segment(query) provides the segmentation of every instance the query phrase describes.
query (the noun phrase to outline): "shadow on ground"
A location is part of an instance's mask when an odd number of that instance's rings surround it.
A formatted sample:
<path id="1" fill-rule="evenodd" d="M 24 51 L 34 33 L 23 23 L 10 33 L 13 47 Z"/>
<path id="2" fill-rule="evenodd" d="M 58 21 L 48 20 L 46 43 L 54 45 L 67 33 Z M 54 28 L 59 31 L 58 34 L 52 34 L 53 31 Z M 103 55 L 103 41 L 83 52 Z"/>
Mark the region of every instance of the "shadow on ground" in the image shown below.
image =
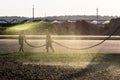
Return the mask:
<path id="1" fill-rule="evenodd" d="M 120 55 L 118 54 L 105 54 L 105 55 L 99 58 L 97 56 L 92 59 L 90 63 L 91 64 L 88 64 L 86 68 L 78 70 L 75 72 L 65 75 L 60 76 L 59 79 L 56 80 L 119 80 L 120 78 L 120 67 L 119 69 L 120 65 L 119 66 L 120 59 Z"/>

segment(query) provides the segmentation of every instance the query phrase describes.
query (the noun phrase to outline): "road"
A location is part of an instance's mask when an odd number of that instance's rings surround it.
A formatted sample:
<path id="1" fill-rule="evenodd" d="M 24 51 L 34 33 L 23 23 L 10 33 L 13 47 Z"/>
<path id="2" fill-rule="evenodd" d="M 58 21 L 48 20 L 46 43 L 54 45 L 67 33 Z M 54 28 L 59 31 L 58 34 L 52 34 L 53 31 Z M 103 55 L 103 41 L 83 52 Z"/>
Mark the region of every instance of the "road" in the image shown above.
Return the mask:
<path id="1" fill-rule="evenodd" d="M 90 49 L 82 50 L 73 50 L 65 48 L 54 43 L 53 42 L 53 46 L 55 50 L 55 52 L 66 52 L 64 53 L 73 52 L 77 52 L 92 53 L 120 53 L 120 48 L 119 50 L 120 46 L 120 40 L 108 40 L 98 46 L 95 47 Z M 58 42 L 63 45 L 73 48 L 85 48 L 96 44 L 102 41 L 103 40 L 56 40 L 54 41 Z M 16 39 L 0 39 L 0 51 L 5 52 L 9 52 L 7 51 L 12 52 L 17 52 L 19 48 L 18 40 Z M 24 48 L 25 52 L 46 52 L 46 48 L 44 47 L 36 48 L 30 47 L 26 44 L 25 43 Z M 37 46 L 45 44 L 45 40 L 28 40 L 29 43 L 33 45 Z"/>

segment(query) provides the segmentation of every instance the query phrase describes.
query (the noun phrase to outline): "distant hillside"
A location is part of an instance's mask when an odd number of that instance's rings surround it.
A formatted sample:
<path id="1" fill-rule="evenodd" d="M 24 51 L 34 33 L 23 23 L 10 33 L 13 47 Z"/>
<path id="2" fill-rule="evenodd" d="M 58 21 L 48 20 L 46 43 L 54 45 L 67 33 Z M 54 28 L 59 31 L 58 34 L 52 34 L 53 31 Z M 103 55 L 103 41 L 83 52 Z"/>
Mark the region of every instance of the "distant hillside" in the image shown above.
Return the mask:
<path id="1" fill-rule="evenodd" d="M 72 15 L 70 16 L 56 16 L 44 17 L 44 19 L 49 20 L 75 20 L 73 21 L 80 20 L 96 20 L 96 16 L 92 15 Z M 112 16 L 98 16 L 98 19 L 101 20 L 110 20 L 115 17 Z"/>
<path id="2" fill-rule="evenodd" d="M 96 20 L 96 16 L 92 15 L 72 15 L 70 16 L 55 16 L 41 17 L 37 17 L 36 16 L 35 21 L 44 20 L 45 20 L 48 21 L 46 20 L 51 21 L 56 20 L 63 21 L 70 20 L 74 21 L 79 20 Z M 25 17 L 13 16 L 2 16 L 4 17 L 0 17 L 0 20 L 3 19 L 9 22 L 13 20 L 14 19 L 15 19 L 21 22 L 22 21 L 27 20 L 27 19 L 31 21 L 32 18 Z M 113 16 L 98 16 L 98 19 L 101 20 L 110 20 L 115 17 Z"/>
<path id="3" fill-rule="evenodd" d="M 15 19 L 19 21 L 20 22 L 24 20 L 29 19 L 28 17 L 24 17 L 14 16 L 2 16 L 1 18 L 0 16 L 0 20 L 4 19 L 5 20 L 9 22 L 10 22 Z"/>

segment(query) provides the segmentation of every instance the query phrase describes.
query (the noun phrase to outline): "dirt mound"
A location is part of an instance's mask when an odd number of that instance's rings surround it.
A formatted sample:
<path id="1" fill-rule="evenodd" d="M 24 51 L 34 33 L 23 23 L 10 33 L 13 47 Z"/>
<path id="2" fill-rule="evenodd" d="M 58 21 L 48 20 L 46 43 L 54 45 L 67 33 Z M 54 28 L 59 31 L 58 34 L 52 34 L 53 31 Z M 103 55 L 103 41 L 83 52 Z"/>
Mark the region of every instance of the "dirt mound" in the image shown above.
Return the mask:
<path id="1" fill-rule="evenodd" d="M 89 23 L 83 20 L 82 21 L 78 21 L 74 24 L 76 24 L 75 28 L 76 26 L 76 34 L 81 35 L 95 35 L 100 34 L 100 30 L 98 26 L 94 24 Z"/>
<path id="2" fill-rule="evenodd" d="M 120 35 L 120 18 L 115 18 L 115 19 L 112 19 L 110 20 L 110 23 L 105 25 L 105 29 L 104 29 L 106 33 L 106 34 L 110 34 L 113 32 L 118 28 L 118 30 L 114 33 L 114 35 Z M 119 27 L 119 28 L 118 28 Z"/>
<path id="3" fill-rule="evenodd" d="M 39 35 L 43 35 L 46 34 L 45 29 L 48 28 L 50 30 L 51 34 L 58 35 L 98 35 L 102 34 L 101 29 L 102 31 L 103 27 L 99 27 L 95 24 L 90 23 L 84 20 L 80 20 L 80 21 L 73 22 L 65 21 L 67 22 L 55 23 L 48 22 L 44 23 L 38 23 L 34 24 L 32 28 L 28 28 L 26 31 L 26 34 L 33 35 L 31 34 L 35 35 L 33 34 L 37 35 L 35 34 Z M 2 30 L 0 29 L 1 30 L 0 33 L 1 34 L 7 34 L 5 35 L 16 34 L 14 35 L 18 34 L 18 31 L 17 31 L 13 29 L 12 29 L 8 31 Z M 22 25 L 21 26 L 22 28 Z"/>
<path id="4" fill-rule="evenodd" d="M 82 20 L 74 22 L 69 22 L 69 21 L 58 23 L 49 23 L 51 22 L 42 23 L 42 27 L 41 24 L 41 23 L 34 25 L 35 27 L 27 29 L 26 32 L 26 34 L 32 34 L 30 35 L 35 34 L 36 36 L 36 34 L 40 35 L 41 33 L 42 35 L 46 34 L 45 29 L 48 28 L 50 30 L 51 34 L 58 35 L 108 35 L 115 31 L 116 28 L 119 27 L 120 27 L 120 18 L 114 18 L 116 19 L 112 19 L 111 18 L 110 23 L 104 25 L 104 27 L 96 26 L 98 25 L 94 24 L 88 22 L 84 20 Z M 17 34 L 17 32 L 13 31 L 5 32 L 5 29 L 7 28 L 2 29 L 4 28 L 0 28 L 0 34 L 8 34 L 6 35 L 13 34 Z M 120 29 L 118 29 L 116 33 L 113 35 L 119 35 L 120 33 Z"/>
<path id="5" fill-rule="evenodd" d="M 53 34 L 60 34 L 65 35 L 63 34 L 72 35 L 98 35 L 102 33 L 100 32 L 102 28 L 101 28 L 94 24 L 89 23 L 84 20 L 80 20 L 82 21 L 70 22 L 56 23 L 54 23 L 48 26 L 48 27 L 52 33 Z"/>

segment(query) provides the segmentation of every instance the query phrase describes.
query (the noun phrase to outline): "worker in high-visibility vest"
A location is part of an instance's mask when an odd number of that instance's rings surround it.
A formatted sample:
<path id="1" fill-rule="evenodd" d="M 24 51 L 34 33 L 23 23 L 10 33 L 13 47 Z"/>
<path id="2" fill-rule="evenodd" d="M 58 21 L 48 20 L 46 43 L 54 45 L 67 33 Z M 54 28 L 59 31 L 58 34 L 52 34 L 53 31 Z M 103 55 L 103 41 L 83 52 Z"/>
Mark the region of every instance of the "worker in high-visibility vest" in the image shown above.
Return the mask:
<path id="1" fill-rule="evenodd" d="M 54 51 L 52 44 L 52 39 L 48 29 L 46 29 L 46 49 L 48 53 L 49 51 L 49 49 L 50 47 L 53 53 Z"/>

